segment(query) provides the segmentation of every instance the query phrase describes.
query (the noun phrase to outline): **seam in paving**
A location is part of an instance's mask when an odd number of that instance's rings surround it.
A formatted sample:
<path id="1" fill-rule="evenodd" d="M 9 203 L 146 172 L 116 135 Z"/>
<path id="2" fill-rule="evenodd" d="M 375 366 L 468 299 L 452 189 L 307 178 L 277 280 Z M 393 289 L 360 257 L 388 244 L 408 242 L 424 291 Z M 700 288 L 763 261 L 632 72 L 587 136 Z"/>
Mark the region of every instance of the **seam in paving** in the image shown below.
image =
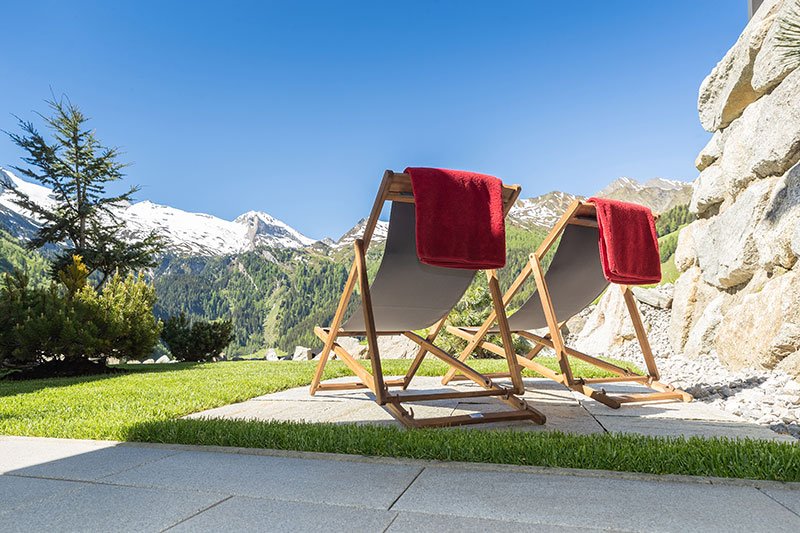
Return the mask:
<path id="1" fill-rule="evenodd" d="M 394 518 L 393 516 L 389 523 L 382 531 L 382 533 L 386 533 L 397 519 L 398 518 L 400 513 L 396 512 Z"/>
<path id="2" fill-rule="evenodd" d="M 579 401 L 578 403 L 583 410 L 598 424 L 605 434 L 606 433 L 610 433 L 606 427 L 600 421 L 585 405 L 583 402 Z"/>
<path id="3" fill-rule="evenodd" d="M 426 469 L 427 468 L 423 467 L 417 473 L 409 483 L 394 500 L 391 504 L 386 510 L 391 510 L 394 506 L 413 484 Z"/>
<path id="4" fill-rule="evenodd" d="M 110 473 L 101 477 L 96 479 L 101 480 L 113 476 L 121 474 L 137 468 L 163 460 L 178 455 L 183 452 L 176 450 L 171 452 L 158 458 L 150 459 L 129 467 L 125 468 L 121 470 Z"/>
<path id="5" fill-rule="evenodd" d="M 787 506 L 759 487 L 756 487 L 757 492 L 758 491 L 767 497 L 787 510 L 796 516 L 800 517 L 800 514 L 799 514 L 792 509 Z"/>
<path id="6" fill-rule="evenodd" d="M 172 525 L 169 526 L 161 531 L 162 533 L 174 528 L 181 524 L 186 522 L 211 509 L 229 500 L 235 496 L 229 495 L 221 500 L 210 505 L 181 520 Z"/>

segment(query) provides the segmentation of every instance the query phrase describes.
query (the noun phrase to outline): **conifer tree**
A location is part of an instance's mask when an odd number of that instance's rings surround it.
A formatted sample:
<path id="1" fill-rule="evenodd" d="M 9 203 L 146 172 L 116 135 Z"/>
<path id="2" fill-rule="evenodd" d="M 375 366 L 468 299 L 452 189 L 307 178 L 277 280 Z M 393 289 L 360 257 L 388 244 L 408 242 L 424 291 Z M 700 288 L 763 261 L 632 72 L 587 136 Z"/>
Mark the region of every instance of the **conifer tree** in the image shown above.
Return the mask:
<path id="1" fill-rule="evenodd" d="M 73 255 L 79 255 L 100 286 L 114 272 L 125 273 L 155 266 L 155 255 L 161 247 L 161 238 L 154 232 L 141 239 L 122 238 L 124 223 L 119 220 L 117 212 L 139 189 L 135 186 L 120 195 L 112 195 L 107 190 L 107 185 L 123 178 L 123 171 L 127 164 L 119 162 L 119 149 L 103 146 L 87 124 L 89 119 L 66 98 L 48 101 L 51 116 L 40 115 L 50 132 L 50 139 L 38 131 L 33 123 L 18 118 L 22 134 L 8 133 L 10 139 L 27 153 L 21 158 L 28 166 L 14 166 L 20 174 L 39 182 L 53 190 L 54 205 L 41 205 L 20 191 L 14 191 L 17 196 L 15 202 L 38 218 L 43 224 L 36 235 L 27 245 L 33 250 L 48 244 L 58 244 L 61 248 L 52 267 L 53 276 L 71 263 Z"/>

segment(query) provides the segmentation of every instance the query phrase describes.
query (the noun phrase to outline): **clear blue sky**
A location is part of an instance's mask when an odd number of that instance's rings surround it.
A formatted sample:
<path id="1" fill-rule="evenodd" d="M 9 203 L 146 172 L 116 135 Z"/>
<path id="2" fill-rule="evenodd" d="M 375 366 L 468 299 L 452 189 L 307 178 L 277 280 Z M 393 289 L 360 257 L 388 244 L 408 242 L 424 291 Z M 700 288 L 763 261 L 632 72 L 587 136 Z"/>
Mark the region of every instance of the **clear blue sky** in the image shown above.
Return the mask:
<path id="1" fill-rule="evenodd" d="M 693 160 L 710 136 L 699 125 L 695 103 L 700 82 L 733 43 L 746 22 L 746 0 L 650 0 L 386 2 L 374 0 L 362 2 L 143 2 L 4 2 L 0 50 L 0 130 L 16 129 L 12 113 L 31 119 L 52 91 L 66 94 L 89 114 L 102 142 L 122 147 L 132 165 L 127 179 L 142 186 L 139 198 L 231 219 L 249 209 L 266 211 L 313 237 L 338 236 L 368 212 L 382 171 L 411 165 L 460 168 L 490 173 L 523 186 L 526 197 L 556 189 L 589 195 L 617 177 L 695 179 Z M 18 164 L 20 152 L 5 138 L 0 138 L 0 165 Z"/>

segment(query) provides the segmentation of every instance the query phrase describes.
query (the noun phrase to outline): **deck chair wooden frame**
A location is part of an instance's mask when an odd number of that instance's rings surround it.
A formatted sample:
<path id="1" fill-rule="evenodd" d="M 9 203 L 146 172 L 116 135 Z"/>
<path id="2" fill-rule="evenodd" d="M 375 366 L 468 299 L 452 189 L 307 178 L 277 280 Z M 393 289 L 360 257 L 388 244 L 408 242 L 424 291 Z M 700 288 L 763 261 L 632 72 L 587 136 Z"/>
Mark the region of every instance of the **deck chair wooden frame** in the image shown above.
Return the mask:
<path id="1" fill-rule="evenodd" d="M 619 285 L 640 347 L 644 357 L 647 373 L 639 374 L 599 358 L 588 355 L 565 345 L 560 326 L 571 316 L 556 317 L 553 300 L 542 265 L 542 260 L 550 249 L 571 225 L 598 229 L 596 209 L 593 203 L 577 200 L 572 203 L 535 252 L 531 254 L 524 268 L 503 296 L 503 304 L 507 306 L 528 278 L 533 274 L 548 333 L 542 337 L 527 330 L 511 327 L 512 332 L 534 343 L 533 349 L 527 354 L 517 356 L 518 363 L 523 367 L 534 371 L 612 408 L 618 408 L 625 403 L 671 400 L 692 401 L 691 395 L 670 385 L 661 382 L 659 373 L 634 296 L 628 286 Z M 504 348 L 484 339 L 490 332 L 495 317 L 493 312 L 480 328 L 446 327 L 449 332 L 469 342 L 458 359 L 464 361 L 478 346 L 496 354 L 506 353 Z M 570 363 L 570 356 L 612 373 L 614 377 L 596 378 L 586 378 L 575 376 Z M 652 389 L 651 393 L 611 394 L 595 386 L 615 382 L 633 382 L 642 384 Z M 559 366 L 560 372 L 552 370 L 534 360 L 544 347 L 554 349 Z M 452 367 L 441 381 L 446 384 L 455 379 L 464 379 Z M 503 344 L 507 346 L 507 341 L 503 339 Z"/>
<path id="2" fill-rule="evenodd" d="M 362 237 L 354 241 L 355 256 L 341 297 L 329 328 L 315 327 L 315 333 L 324 343 L 310 388 L 310 395 L 326 390 L 369 389 L 374 395 L 376 401 L 405 426 L 411 428 L 449 426 L 515 420 L 529 420 L 542 425 L 546 417 L 517 396 L 524 393 L 521 369 L 515 356 L 505 317 L 501 291 L 495 270 L 486 271 L 494 308 L 494 315 L 500 317 L 498 322 L 511 349 L 502 351 L 508 363 L 508 376 L 513 384 L 510 388 L 496 384 L 491 379 L 435 345 L 434 341 L 445 325 L 447 313 L 429 327 L 427 336 L 423 337 L 412 331 L 383 331 L 376 329 L 370 286 L 367 276 L 366 253 L 385 201 L 415 203 L 409 175 L 386 170 L 382 180 Z M 480 390 L 413 393 L 395 393 L 389 391 L 389 387 L 407 388 L 428 352 L 480 386 Z M 512 407 L 509 411 L 448 416 L 431 418 L 415 418 L 412 408 L 406 409 L 402 404 L 406 402 L 483 397 L 494 396 Z M 419 345 L 419 349 L 405 376 L 401 379 L 385 380 L 382 372 L 381 361 L 377 340 L 379 335 L 392 335 L 401 334 Z M 358 381 L 327 383 L 320 382 L 331 351 L 357 376 Z M 336 341 L 339 336 L 366 336 L 371 372 L 366 369 Z M 347 306 L 358 283 L 363 317 L 364 331 L 345 331 L 341 330 Z M 507 214 L 520 194 L 520 186 L 503 186 L 504 213 Z"/>

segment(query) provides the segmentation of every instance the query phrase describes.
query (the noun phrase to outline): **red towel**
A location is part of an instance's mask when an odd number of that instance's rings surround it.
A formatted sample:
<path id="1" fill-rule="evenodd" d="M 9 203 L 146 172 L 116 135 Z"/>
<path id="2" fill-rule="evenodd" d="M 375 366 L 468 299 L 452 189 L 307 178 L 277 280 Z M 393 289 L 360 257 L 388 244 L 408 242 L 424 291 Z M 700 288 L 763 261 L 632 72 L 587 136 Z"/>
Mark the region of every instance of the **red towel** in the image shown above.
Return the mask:
<path id="1" fill-rule="evenodd" d="M 422 263 L 435 266 L 465 269 L 488 269 L 503 268 L 506 259 L 504 218 L 501 180 L 491 176 L 464 171 L 428 168 L 406 168 L 405 172 L 410 174 L 416 208 L 416 241 L 418 257 Z"/>
<path id="2" fill-rule="evenodd" d="M 612 283 L 628 285 L 641 285 L 661 282 L 661 269 L 660 256 L 654 218 L 649 208 L 640 205 L 602 198 L 589 198 L 596 206 L 599 234 L 599 250 L 605 277 Z"/>

